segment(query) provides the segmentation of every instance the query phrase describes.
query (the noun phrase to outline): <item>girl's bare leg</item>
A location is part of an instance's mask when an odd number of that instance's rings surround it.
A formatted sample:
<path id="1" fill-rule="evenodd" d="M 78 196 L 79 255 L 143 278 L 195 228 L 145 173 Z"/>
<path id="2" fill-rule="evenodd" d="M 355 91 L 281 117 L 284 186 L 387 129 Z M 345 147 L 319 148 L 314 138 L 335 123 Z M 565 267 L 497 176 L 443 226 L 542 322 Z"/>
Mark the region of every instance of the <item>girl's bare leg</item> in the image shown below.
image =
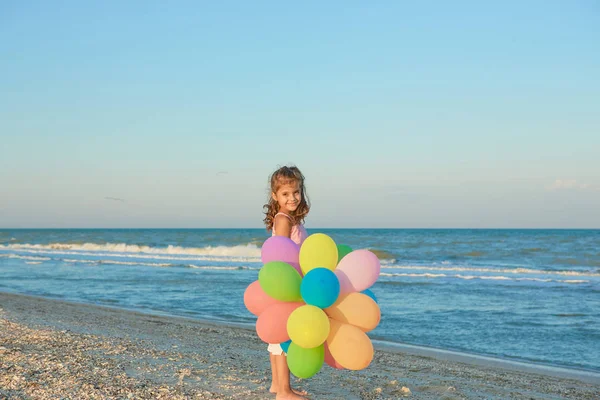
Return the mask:
<path id="1" fill-rule="evenodd" d="M 299 394 L 307 394 L 305 393 L 299 393 L 293 390 L 290 385 L 290 372 L 287 363 L 286 356 L 282 354 L 283 355 L 275 356 L 276 372 L 278 380 L 277 394 L 276 399 L 281 400 L 295 400 L 306 399 Z"/>

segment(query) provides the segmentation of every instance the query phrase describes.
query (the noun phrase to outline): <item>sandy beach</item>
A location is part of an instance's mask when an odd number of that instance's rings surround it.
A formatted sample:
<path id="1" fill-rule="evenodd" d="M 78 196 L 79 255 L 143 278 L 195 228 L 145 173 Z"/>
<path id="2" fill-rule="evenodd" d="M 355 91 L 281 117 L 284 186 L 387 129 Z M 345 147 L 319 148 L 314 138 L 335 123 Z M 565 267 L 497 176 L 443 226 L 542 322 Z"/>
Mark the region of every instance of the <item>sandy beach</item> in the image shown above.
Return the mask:
<path id="1" fill-rule="evenodd" d="M 0 293 L 0 398 L 5 399 L 230 399 L 267 399 L 276 397 L 268 393 L 270 381 L 266 347 L 251 330 L 244 327 L 216 324 L 183 318 L 151 315 L 99 306 L 86 305 L 12 294 Z M 419 354 L 378 347 L 371 367 L 362 371 L 335 371 L 326 366 L 314 377 L 308 380 L 293 379 L 294 385 L 309 392 L 311 399 L 392 399 L 403 398 L 428 399 L 597 399 L 600 392 L 600 383 L 595 376 L 581 377 L 511 368 L 482 360 L 475 363 L 442 354 Z"/>

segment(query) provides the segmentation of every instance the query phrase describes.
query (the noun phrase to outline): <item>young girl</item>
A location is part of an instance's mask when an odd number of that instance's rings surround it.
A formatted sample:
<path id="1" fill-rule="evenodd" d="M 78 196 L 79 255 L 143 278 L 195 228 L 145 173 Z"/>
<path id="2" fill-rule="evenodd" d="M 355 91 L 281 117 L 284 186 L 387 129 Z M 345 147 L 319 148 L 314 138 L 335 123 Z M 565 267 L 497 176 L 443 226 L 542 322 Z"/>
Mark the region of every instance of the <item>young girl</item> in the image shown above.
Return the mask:
<path id="1" fill-rule="evenodd" d="M 304 184 L 304 177 L 298 168 L 285 166 L 275 171 L 270 178 L 270 195 L 268 203 L 264 205 L 265 213 L 264 223 L 267 229 L 272 231 L 272 235 L 285 236 L 290 238 L 299 245 L 309 236 L 303 226 L 304 219 L 310 208 Z M 305 399 L 301 395 L 307 394 L 292 389 L 290 385 L 290 373 L 287 363 L 286 356 L 279 344 L 269 344 L 268 349 L 270 356 L 272 375 L 272 384 L 269 392 L 277 394 L 276 399 Z"/>

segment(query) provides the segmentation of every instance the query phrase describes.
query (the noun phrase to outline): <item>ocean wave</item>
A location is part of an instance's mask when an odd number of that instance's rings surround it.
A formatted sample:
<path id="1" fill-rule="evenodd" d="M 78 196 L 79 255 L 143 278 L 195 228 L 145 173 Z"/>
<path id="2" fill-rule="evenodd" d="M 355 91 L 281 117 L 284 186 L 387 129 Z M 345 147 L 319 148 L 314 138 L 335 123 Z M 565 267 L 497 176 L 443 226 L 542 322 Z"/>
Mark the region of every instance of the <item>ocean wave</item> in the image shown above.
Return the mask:
<path id="1" fill-rule="evenodd" d="M 592 271 L 586 271 L 544 270 L 524 268 L 504 269 L 491 268 L 467 267 L 442 267 L 399 265 L 383 265 L 382 263 L 381 269 L 416 270 L 454 272 L 468 272 L 475 273 L 479 272 L 494 273 L 525 274 L 550 275 L 580 276 L 585 277 L 600 277 L 600 273 L 596 270 Z"/>
<path id="2" fill-rule="evenodd" d="M 377 283 L 378 285 L 393 286 L 428 286 L 437 284 L 433 281 L 406 281 L 395 280 L 391 281 L 380 281 Z"/>
<path id="3" fill-rule="evenodd" d="M 446 274 L 442 274 L 418 273 L 385 273 L 381 272 L 379 276 L 398 277 L 422 277 L 433 278 L 444 277 L 448 276 Z"/>
<path id="4" fill-rule="evenodd" d="M 521 250 L 521 253 L 534 253 L 547 251 L 546 249 L 537 247 L 533 247 L 535 248 L 526 248 Z"/>
<path id="5" fill-rule="evenodd" d="M 174 266 L 174 264 L 168 263 L 154 263 L 136 262 L 128 261 L 106 260 L 96 260 L 74 259 L 61 259 L 60 261 L 71 263 L 78 263 L 100 265 L 104 264 L 117 265 L 128 265 L 135 266 L 139 265 L 141 266 L 164 267 L 169 267 Z"/>
<path id="6" fill-rule="evenodd" d="M 260 270 L 260 268 L 257 268 L 245 266 L 199 266 L 191 264 L 186 267 L 197 269 L 206 270 Z"/>
<path id="7" fill-rule="evenodd" d="M 228 257 L 224 256 L 220 257 L 214 256 L 191 256 L 183 257 L 159 255 L 147 255 L 139 253 L 134 254 L 112 253 L 96 253 L 88 252 L 66 251 L 46 251 L 26 250 L 22 250 L 23 252 L 63 256 L 65 255 L 78 256 L 103 257 L 114 257 L 138 259 L 152 259 L 159 260 L 182 261 L 211 261 L 242 262 L 253 263 L 261 261 L 260 257 Z"/>
<path id="8" fill-rule="evenodd" d="M 554 258 L 553 263 L 566 265 L 585 266 L 590 266 L 599 267 L 600 265 L 600 260 L 590 259 L 567 258 Z"/>
<path id="9" fill-rule="evenodd" d="M 260 268 L 245 266 L 234 266 L 226 265 L 222 266 L 214 265 L 199 265 L 183 263 L 160 263 L 144 262 L 130 261 L 108 260 L 95 260 L 84 259 L 62 258 L 56 261 L 74 264 L 81 264 L 101 266 L 102 265 L 113 265 L 136 266 L 143 266 L 167 268 L 170 267 L 178 267 L 198 269 L 209 270 L 260 270 Z M 40 260 L 35 262 L 27 262 L 27 264 L 41 264 Z"/>
<path id="10" fill-rule="evenodd" d="M 472 257 L 480 257 L 484 255 L 486 253 L 479 251 L 473 251 L 466 253 L 461 255 L 461 256 Z"/>
<path id="11" fill-rule="evenodd" d="M 27 256 L 20 255 L 18 254 L 9 253 L 5 254 L 0 254 L 0 257 L 9 258 L 38 261 L 48 261 L 52 259 L 47 257 Z"/>
<path id="12" fill-rule="evenodd" d="M 452 275 L 444 274 L 418 273 L 382 273 L 379 275 L 387 277 L 408 277 L 415 278 L 413 277 L 432 278 L 453 278 L 467 280 L 473 280 L 477 279 L 484 280 L 513 281 L 519 281 L 548 282 L 552 282 L 574 284 L 578 284 L 589 283 L 589 280 L 567 280 L 553 279 L 531 278 L 508 277 L 506 276 L 466 275 L 456 274 Z"/>
<path id="13" fill-rule="evenodd" d="M 77 259 L 60 259 L 59 261 L 65 262 L 68 263 L 74 263 L 93 264 L 100 264 L 100 262 L 99 260 L 95 260 Z"/>
<path id="14" fill-rule="evenodd" d="M 388 260 L 395 261 L 394 255 L 391 253 L 387 251 L 378 249 L 369 249 L 369 251 L 376 255 L 380 260 Z"/>
<path id="15" fill-rule="evenodd" d="M 557 317 L 584 317 L 588 316 L 588 314 L 580 313 L 561 313 L 557 314 L 551 314 Z"/>
<path id="16" fill-rule="evenodd" d="M 208 246 L 200 248 L 194 247 L 183 247 L 170 245 L 166 247 L 154 247 L 142 245 L 134 245 L 123 243 L 109 243 L 103 244 L 89 243 L 79 244 L 57 243 L 43 245 L 39 244 L 22 244 L 0 245 L 0 250 L 4 249 L 25 250 L 62 250 L 85 251 L 105 251 L 119 253 L 167 254 L 170 255 L 199 255 L 260 257 L 260 248 L 253 244 L 230 246 Z"/>

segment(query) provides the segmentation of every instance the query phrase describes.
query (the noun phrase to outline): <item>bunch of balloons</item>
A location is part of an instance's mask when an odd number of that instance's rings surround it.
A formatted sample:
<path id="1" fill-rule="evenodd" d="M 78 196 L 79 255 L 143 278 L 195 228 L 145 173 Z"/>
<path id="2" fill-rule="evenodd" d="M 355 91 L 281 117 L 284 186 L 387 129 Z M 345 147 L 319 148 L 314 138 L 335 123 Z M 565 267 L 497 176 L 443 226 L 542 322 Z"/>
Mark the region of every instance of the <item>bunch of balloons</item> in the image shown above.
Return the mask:
<path id="1" fill-rule="evenodd" d="M 308 378 L 317 373 L 325 362 L 336 369 L 362 370 L 369 365 L 373 357 L 373 346 L 366 332 L 373 330 L 379 324 L 381 313 L 374 294 L 369 289 L 376 281 L 380 273 L 380 263 L 376 255 L 367 250 L 353 250 L 345 245 L 336 245 L 333 239 L 321 232 L 308 237 L 300 247 L 289 238 L 281 236 L 274 236 L 266 240 L 261 250 L 263 266 L 260 270 L 258 280 L 250 284 L 244 293 L 244 302 L 248 310 L 257 316 L 256 329 L 259 338 L 267 343 L 280 343 L 287 356 L 287 361 L 290 371 L 297 377 Z"/>

